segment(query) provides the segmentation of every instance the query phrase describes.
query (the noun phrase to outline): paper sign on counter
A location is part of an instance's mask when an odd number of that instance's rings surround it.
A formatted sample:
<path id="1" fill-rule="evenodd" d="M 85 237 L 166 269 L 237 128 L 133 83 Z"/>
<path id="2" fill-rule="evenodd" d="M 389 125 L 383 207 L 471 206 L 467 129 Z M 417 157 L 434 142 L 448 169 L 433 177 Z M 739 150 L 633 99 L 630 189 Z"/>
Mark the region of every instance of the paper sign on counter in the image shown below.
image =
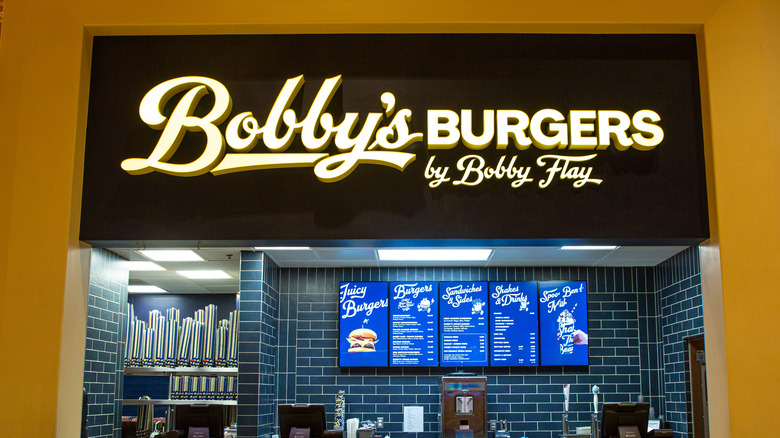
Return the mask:
<path id="1" fill-rule="evenodd" d="M 423 422 L 423 418 L 424 412 L 423 406 L 404 406 L 404 413 L 403 432 L 424 432 Z"/>

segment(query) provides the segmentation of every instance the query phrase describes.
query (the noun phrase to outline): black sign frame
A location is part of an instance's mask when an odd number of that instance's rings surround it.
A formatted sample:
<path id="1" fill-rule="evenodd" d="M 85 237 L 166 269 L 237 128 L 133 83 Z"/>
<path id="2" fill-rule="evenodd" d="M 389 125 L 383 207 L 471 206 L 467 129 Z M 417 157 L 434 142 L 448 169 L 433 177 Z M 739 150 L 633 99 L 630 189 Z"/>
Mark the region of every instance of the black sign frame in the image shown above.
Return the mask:
<path id="1" fill-rule="evenodd" d="M 709 230 L 696 41 L 692 35 L 381 34 L 346 35 L 99 36 L 94 38 L 82 204 L 80 239 L 96 246 L 179 241 L 226 242 L 249 244 L 315 242 L 333 245 L 476 244 L 505 245 L 608 242 L 625 245 L 693 245 L 709 238 Z M 216 79 L 230 91 L 233 107 L 221 130 L 239 112 L 250 111 L 263 122 L 285 81 L 303 74 L 306 82 L 291 107 L 302 119 L 325 79 L 341 75 L 343 81 L 327 109 L 337 123 L 345 112 L 359 112 L 361 123 L 369 112 L 382 111 L 380 97 L 385 91 L 395 94 L 397 109 L 411 109 L 410 129 L 426 134 L 426 112 L 433 109 L 474 110 L 474 133 L 482 132 L 481 110 L 516 109 L 531 115 L 543 109 L 555 109 L 564 115 L 577 110 L 620 110 L 631 116 L 644 108 L 658 112 L 665 139 L 649 151 L 607 149 L 594 152 L 593 175 L 604 182 L 573 188 L 572 181 L 556 180 L 546 189 L 539 188 L 545 169 L 534 164 L 545 154 L 587 155 L 590 151 L 497 148 L 495 138 L 484 150 L 471 150 L 461 142 L 450 149 L 432 150 L 424 140 L 407 147 L 417 158 L 402 171 L 382 165 L 362 164 L 340 182 L 319 181 L 309 166 L 183 177 L 154 172 L 133 176 L 120 167 L 124 159 L 149 157 L 161 134 L 139 119 L 139 103 L 153 87 L 176 77 L 201 76 Z M 492 179 L 475 186 L 431 186 L 425 168 L 434 155 L 436 164 L 454 169 L 458 160 L 471 153 L 496 166 L 503 155 L 535 169 L 535 181 L 514 189 L 508 179 Z M 172 161 L 186 162 L 197 157 L 205 142 L 199 133 L 187 133 Z M 202 115 L 214 99 L 207 94 L 194 114 Z M 287 151 L 308 152 L 298 137 Z M 268 152 L 260 141 L 255 152 Z M 332 144 L 324 153 L 338 154 Z M 170 116 L 172 104 L 162 110 Z"/>

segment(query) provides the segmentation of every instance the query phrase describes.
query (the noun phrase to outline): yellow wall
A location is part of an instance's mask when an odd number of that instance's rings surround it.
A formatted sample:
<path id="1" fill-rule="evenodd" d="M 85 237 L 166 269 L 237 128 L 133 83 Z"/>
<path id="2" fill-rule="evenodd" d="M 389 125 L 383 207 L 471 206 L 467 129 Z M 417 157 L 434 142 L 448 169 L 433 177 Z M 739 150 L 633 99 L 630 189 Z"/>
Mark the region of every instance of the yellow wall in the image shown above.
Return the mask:
<path id="1" fill-rule="evenodd" d="M 722 272 L 723 304 L 729 406 L 732 436 L 760 436 L 761 410 L 754 406 L 778 406 L 775 394 L 780 387 L 776 371 L 780 365 L 780 341 L 772 334 L 775 325 L 770 316 L 780 312 L 780 296 L 774 286 L 780 260 L 780 177 L 777 171 L 780 160 L 779 122 L 778 100 L 780 96 L 777 84 L 780 52 L 780 1 L 744 1 L 726 3 L 704 24 L 712 131 L 714 180 Z M 719 339 L 707 339 L 708 355 L 711 347 Z M 705 307 L 705 328 L 709 316 Z"/>
<path id="2" fill-rule="evenodd" d="M 780 163 L 777 128 L 779 95 L 777 82 L 780 19 L 778 0 L 707 0 L 639 2 L 620 0 L 566 0 L 554 3 L 522 0 L 368 2 L 307 0 L 292 2 L 249 0 L 183 0 L 122 2 L 115 0 L 6 0 L 0 47 L 0 265 L 0 412 L 5 435 L 22 425 L 26 437 L 74 437 L 79 423 L 85 301 L 84 271 L 87 262 L 77 240 L 78 215 L 90 38 L 91 34 L 122 34 L 255 32 L 697 32 L 703 37 L 710 120 L 710 185 L 717 234 L 704 254 L 706 327 L 711 388 L 717 396 L 710 398 L 715 437 L 759 437 L 767 426 L 764 410 L 752 408 L 757 404 L 777 405 L 770 393 L 778 389 L 778 336 L 773 332 L 780 296 L 773 288 L 780 255 L 780 185 L 775 170 Z M 34 333 L 18 329 L 33 324 L 41 329 Z"/>

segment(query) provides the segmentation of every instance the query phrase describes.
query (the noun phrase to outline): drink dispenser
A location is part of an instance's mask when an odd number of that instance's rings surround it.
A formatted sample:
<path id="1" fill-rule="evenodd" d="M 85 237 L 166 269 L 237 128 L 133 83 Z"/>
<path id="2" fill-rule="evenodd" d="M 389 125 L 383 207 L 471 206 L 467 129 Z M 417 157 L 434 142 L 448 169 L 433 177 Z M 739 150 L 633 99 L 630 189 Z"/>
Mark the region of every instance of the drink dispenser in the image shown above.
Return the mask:
<path id="1" fill-rule="evenodd" d="M 443 438 L 487 438 L 486 391 L 486 376 L 444 376 L 442 380 L 442 430 Z"/>

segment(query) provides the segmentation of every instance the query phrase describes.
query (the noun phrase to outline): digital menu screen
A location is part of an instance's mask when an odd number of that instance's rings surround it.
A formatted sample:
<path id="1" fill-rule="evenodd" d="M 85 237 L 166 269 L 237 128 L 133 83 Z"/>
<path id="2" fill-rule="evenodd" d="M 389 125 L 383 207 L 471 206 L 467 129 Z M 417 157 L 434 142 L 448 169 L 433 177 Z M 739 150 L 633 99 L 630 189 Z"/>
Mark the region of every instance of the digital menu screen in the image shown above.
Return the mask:
<path id="1" fill-rule="evenodd" d="M 342 282 L 340 286 L 339 317 L 340 338 L 339 343 L 339 365 L 345 367 L 380 367 L 388 365 L 388 349 L 389 345 L 388 326 L 388 284 L 384 282 Z"/>
<path id="2" fill-rule="evenodd" d="M 587 301 L 587 285 L 585 281 L 551 281 L 539 283 L 539 297 L 541 365 L 588 365 L 588 324 Z"/>
<path id="3" fill-rule="evenodd" d="M 491 366 L 535 366 L 539 364 L 538 339 L 537 294 L 537 282 L 490 282 L 490 360 Z"/>
<path id="4" fill-rule="evenodd" d="M 439 366 L 438 293 L 438 282 L 390 282 L 390 366 Z"/>
<path id="5" fill-rule="evenodd" d="M 439 298 L 441 341 L 441 366 L 488 366 L 488 287 L 487 282 L 441 282 L 439 286 Z"/>

